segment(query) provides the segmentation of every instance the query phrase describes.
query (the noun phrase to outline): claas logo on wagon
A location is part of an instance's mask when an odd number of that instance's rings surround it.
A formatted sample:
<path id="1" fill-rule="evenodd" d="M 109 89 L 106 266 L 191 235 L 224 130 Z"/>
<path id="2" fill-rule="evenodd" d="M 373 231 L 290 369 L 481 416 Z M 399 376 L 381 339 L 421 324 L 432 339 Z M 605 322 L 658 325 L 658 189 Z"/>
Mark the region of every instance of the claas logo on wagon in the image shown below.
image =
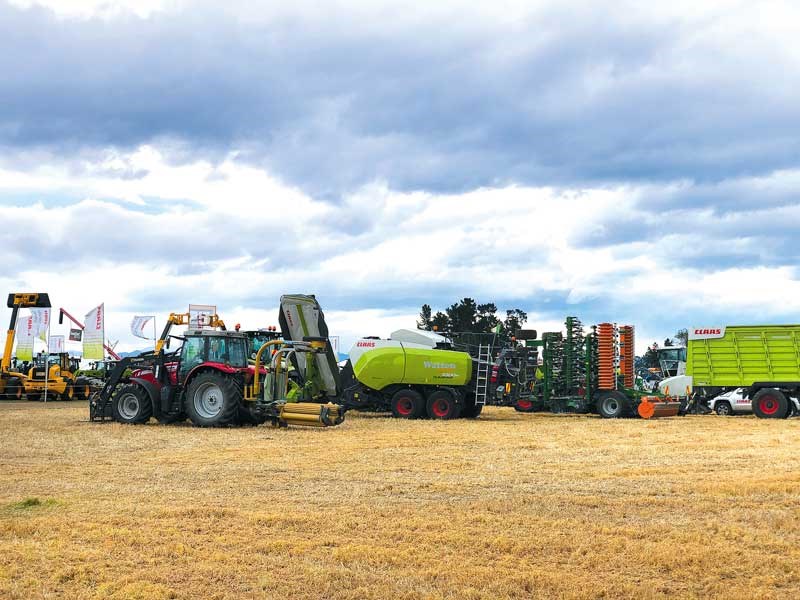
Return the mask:
<path id="1" fill-rule="evenodd" d="M 695 335 L 717 335 L 721 334 L 721 329 L 717 328 L 715 329 L 695 329 L 694 332 Z"/>

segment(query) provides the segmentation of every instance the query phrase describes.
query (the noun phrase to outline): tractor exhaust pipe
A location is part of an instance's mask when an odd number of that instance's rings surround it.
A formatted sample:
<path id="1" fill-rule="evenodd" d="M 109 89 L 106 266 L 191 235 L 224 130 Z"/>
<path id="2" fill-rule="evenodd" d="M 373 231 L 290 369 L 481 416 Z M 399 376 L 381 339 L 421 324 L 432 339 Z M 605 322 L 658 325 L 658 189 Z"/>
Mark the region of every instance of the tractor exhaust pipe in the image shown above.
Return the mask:
<path id="1" fill-rule="evenodd" d="M 344 413 L 339 405 L 330 403 L 326 404 L 308 403 L 300 402 L 302 403 L 286 403 L 281 407 L 280 416 L 280 421 L 288 425 L 292 425 L 312 427 L 326 427 L 340 425 L 344 420 Z"/>

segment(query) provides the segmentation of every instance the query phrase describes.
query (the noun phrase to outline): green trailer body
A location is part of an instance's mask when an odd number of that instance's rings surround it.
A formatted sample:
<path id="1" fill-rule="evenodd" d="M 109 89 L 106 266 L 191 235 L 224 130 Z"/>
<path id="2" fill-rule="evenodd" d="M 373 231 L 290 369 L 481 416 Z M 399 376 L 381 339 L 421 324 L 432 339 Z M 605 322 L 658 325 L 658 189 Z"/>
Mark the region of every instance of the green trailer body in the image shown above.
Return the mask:
<path id="1" fill-rule="evenodd" d="M 695 329 L 693 333 L 700 338 L 688 340 L 686 373 L 692 377 L 694 387 L 732 388 L 749 387 L 757 383 L 800 383 L 800 325 L 766 325 L 762 326 L 732 326 L 714 329 Z"/>

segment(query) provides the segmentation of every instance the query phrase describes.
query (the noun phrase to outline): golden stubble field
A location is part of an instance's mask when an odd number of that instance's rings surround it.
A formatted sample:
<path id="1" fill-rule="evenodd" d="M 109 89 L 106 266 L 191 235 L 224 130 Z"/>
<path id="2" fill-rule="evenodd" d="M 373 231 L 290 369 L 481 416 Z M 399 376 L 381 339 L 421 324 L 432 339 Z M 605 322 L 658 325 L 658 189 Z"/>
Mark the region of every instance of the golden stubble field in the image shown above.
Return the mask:
<path id="1" fill-rule="evenodd" d="M 478 421 L 398 421 L 378 416 L 350 414 L 342 427 L 324 430 L 255 428 L 204 430 L 184 426 L 89 424 L 84 404 L 0 403 L 0 598 L 364 598 L 697 597 L 800 597 L 800 419 L 761 421 L 754 418 L 689 417 L 657 420 L 602 421 L 595 417 L 516 414 L 512 409 L 488 409 Z"/>

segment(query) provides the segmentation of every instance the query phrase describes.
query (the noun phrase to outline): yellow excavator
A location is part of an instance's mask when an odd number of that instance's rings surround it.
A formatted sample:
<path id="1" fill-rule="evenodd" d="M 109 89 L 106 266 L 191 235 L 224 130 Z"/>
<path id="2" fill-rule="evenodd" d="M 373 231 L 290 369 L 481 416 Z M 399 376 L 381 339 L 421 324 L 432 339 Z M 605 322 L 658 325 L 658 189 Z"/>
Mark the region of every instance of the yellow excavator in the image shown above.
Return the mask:
<path id="1" fill-rule="evenodd" d="M 7 303 L 7 307 L 12 309 L 11 317 L 0 365 L 0 398 L 15 400 L 20 400 L 25 392 L 28 378 L 25 374 L 11 370 L 11 361 L 15 337 L 15 331 L 19 308 L 47 308 L 52 307 L 47 293 L 9 293 Z"/>
<path id="2" fill-rule="evenodd" d="M 91 392 L 90 387 L 87 383 L 82 382 L 78 385 L 75 374 L 79 367 L 80 359 L 71 357 L 67 352 L 49 355 L 41 353 L 34 357 L 34 362 L 23 382 L 24 390 L 28 400 L 33 401 L 44 399 L 45 392 L 49 399 L 71 400 L 74 398 L 87 400 Z"/>

